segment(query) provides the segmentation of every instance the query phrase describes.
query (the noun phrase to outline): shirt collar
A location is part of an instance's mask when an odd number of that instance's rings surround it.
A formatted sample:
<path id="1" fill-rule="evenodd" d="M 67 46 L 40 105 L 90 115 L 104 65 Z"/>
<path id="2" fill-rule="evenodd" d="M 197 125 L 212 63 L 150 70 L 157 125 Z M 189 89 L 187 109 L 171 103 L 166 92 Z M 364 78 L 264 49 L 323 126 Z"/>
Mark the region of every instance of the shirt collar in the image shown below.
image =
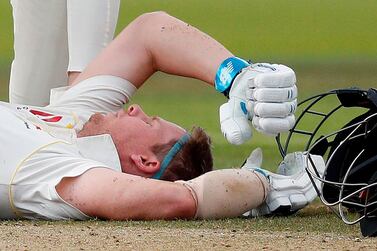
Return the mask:
<path id="1" fill-rule="evenodd" d="M 111 168 L 118 171 L 122 171 L 118 153 L 114 143 L 110 135 L 108 134 L 101 134 L 103 135 L 90 136 L 77 138 L 77 145 L 81 154 L 85 157 L 105 164 Z"/>

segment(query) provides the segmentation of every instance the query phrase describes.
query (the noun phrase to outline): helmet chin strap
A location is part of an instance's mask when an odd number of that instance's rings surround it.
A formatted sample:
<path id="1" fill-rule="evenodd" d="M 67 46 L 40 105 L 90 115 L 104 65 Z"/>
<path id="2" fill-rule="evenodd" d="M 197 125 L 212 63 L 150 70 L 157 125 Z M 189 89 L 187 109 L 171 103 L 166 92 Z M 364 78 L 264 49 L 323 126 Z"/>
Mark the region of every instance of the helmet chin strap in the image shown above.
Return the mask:
<path id="1" fill-rule="evenodd" d="M 154 174 L 152 178 L 155 179 L 160 179 L 161 177 L 164 173 L 171 162 L 172 160 L 176 155 L 190 139 L 190 134 L 186 133 L 176 142 L 166 155 L 163 160 L 161 164 L 160 169 L 157 173 Z"/>

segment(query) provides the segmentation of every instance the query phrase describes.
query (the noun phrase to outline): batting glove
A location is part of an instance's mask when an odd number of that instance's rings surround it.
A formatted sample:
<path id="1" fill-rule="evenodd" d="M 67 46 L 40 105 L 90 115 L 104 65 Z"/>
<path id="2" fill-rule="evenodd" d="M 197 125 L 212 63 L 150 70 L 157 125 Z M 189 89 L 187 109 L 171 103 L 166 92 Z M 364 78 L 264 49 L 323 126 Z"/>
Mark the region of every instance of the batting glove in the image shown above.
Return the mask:
<path id="1" fill-rule="evenodd" d="M 251 138 L 252 133 L 249 121 L 252 121 L 253 126 L 259 131 L 266 134 L 273 135 L 286 131 L 292 128 L 295 122 L 295 118 L 293 114 L 296 109 L 297 103 L 297 94 L 296 79 L 294 71 L 290 68 L 283 65 L 262 63 L 258 63 L 244 67 L 236 77 L 229 88 L 229 101 L 220 107 L 220 119 L 221 129 L 225 137 L 230 143 L 238 145 Z"/>

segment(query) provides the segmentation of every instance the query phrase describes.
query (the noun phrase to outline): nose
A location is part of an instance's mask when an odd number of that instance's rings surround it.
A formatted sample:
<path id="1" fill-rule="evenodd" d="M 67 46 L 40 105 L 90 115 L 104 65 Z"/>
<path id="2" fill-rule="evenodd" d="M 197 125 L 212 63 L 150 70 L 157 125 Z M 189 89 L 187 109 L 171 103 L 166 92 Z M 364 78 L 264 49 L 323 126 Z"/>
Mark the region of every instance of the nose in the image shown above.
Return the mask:
<path id="1" fill-rule="evenodd" d="M 149 118 L 148 115 L 146 115 L 140 106 L 136 104 L 132 104 L 134 105 L 129 106 L 127 110 L 127 114 L 130 116 L 138 117 L 142 119 L 147 119 Z"/>

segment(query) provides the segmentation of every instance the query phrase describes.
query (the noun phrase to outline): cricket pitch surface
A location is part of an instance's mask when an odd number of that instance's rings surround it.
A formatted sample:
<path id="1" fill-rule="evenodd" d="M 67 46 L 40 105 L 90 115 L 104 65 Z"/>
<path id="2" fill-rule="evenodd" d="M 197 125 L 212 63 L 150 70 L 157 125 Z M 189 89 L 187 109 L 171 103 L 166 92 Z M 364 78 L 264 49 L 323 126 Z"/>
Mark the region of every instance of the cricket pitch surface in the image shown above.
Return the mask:
<path id="1" fill-rule="evenodd" d="M 129 222 L 111 222 L 99 221 L 77 222 L 63 222 L 1 221 L 0 226 L 0 250 L 44 250 L 48 249 L 61 250 L 263 250 L 313 250 L 320 249 L 343 250 L 374 250 L 377 246 L 377 240 L 373 238 L 363 238 L 358 234 L 316 233 L 301 231 L 267 231 L 253 230 L 252 226 L 246 229 L 235 227 L 236 228 L 223 227 L 220 221 L 217 227 L 206 228 L 205 223 L 201 226 L 197 224 L 195 228 L 189 227 L 165 226 L 169 223 L 151 224 L 144 222 L 140 224 Z"/>

